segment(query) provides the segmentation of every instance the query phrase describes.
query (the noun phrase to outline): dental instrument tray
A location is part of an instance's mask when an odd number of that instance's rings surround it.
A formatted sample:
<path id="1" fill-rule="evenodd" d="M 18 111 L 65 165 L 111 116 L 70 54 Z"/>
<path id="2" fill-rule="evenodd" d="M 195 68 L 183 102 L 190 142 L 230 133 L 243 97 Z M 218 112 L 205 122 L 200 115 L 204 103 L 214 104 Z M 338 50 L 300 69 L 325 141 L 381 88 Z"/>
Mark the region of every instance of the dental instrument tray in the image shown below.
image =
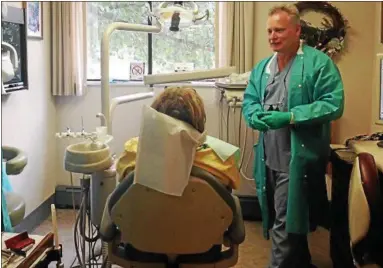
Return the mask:
<path id="1" fill-rule="evenodd" d="M 30 245 L 35 243 L 35 240 L 30 238 L 29 237 L 27 232 L 25 231 L 8 239 L 4 241 L 5 244 L 8 249 L 15 250 L 19 251 Z"/>

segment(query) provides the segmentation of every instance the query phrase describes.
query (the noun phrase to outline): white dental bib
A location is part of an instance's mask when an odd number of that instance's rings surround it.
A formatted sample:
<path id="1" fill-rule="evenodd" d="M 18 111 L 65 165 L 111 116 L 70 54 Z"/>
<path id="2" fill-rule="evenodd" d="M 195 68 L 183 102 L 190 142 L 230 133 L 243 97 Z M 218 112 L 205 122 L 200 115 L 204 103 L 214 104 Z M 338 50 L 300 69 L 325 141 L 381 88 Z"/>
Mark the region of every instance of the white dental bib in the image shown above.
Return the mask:
<path id="1" fill-rule="evenodd" d="M 142 123 L 139 137 L 138 148 L 135 171 L 135 179 L 134 183 L 137 183 L 166 194 L 177 196 L 182 196 L 184 190 L 188 183 L 197 147 L 205 142 L 206 136 L 205 132 L 201 134 L 189 124 L 158 112 L 148 106 L 144 106 Z"/>

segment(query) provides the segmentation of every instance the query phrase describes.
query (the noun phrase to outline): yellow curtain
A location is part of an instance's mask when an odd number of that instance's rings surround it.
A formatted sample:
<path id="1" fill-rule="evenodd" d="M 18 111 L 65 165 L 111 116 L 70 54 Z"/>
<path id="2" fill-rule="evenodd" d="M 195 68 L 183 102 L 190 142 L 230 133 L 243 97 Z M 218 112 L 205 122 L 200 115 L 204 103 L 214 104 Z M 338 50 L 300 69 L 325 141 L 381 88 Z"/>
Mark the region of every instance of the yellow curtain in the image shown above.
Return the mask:
<path id="1" fill-rule="evenodd" d="M 63 2 L 51 2 L 52 49 L 52 95 L 57 96 L 82 96 L 86 93 L 87 55 L 86 12 L 86 2 Z"/>
<path id="2" fill-rule="evenodd" d="M 217 2 L 216 23 L 216 67 L 231 66 L 236 66 L 238 74 L 251 71 L 255 64 L 255 15 L 255 2 Z"/>

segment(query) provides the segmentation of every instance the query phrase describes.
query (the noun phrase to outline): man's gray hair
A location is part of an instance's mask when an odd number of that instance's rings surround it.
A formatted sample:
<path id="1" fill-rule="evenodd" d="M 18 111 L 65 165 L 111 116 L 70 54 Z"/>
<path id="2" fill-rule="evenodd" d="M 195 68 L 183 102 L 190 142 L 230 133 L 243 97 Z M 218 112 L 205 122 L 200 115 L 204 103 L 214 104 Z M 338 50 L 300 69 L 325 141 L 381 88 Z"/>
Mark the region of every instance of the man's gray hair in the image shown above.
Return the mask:
<path id="1" fill-rule="evenodd" d="M 300 16 L 299 12 L 297 8 L 294 4 L 280 4 L 282 5 L 277 5 L 273 7 L 269 10 L 268 16 L 271 16 L 278 12 L 286 12 L 289 16 L 294 24 L 300 24 Z"/>

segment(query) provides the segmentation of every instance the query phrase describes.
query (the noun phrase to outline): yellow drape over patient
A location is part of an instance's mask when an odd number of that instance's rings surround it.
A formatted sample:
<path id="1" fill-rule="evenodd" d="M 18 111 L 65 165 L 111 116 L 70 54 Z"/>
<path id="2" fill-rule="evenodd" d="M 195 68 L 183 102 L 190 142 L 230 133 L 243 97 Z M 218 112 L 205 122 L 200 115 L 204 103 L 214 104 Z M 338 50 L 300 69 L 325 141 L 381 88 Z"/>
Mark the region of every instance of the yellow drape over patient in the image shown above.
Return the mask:
<path id="1" fill-rule="evenodd" d="M 240 175 L 237 167 L 235 157 L 231 155 L 226 161 L 222 161 L 218 156 L 212 149 L 207 146 L 202 146 L 197 149 L 195 156 L 194 164 L 193 165 L 203 169 L 215 176 L 218 179 L 226 186 L 228 186 L 233 189 L 238 189 L 240 182 Z M 118 176 L 120 181 L 130 172 L 134 170 L 136 163 L 136 159 L 138 144 L 138 136 L 127 141 L 124 146 L 124 151 L 117 161 L 117 167 L 116 165 Z M 150 168 L 150 163 L 148 163 L 148 168 Z"/>

